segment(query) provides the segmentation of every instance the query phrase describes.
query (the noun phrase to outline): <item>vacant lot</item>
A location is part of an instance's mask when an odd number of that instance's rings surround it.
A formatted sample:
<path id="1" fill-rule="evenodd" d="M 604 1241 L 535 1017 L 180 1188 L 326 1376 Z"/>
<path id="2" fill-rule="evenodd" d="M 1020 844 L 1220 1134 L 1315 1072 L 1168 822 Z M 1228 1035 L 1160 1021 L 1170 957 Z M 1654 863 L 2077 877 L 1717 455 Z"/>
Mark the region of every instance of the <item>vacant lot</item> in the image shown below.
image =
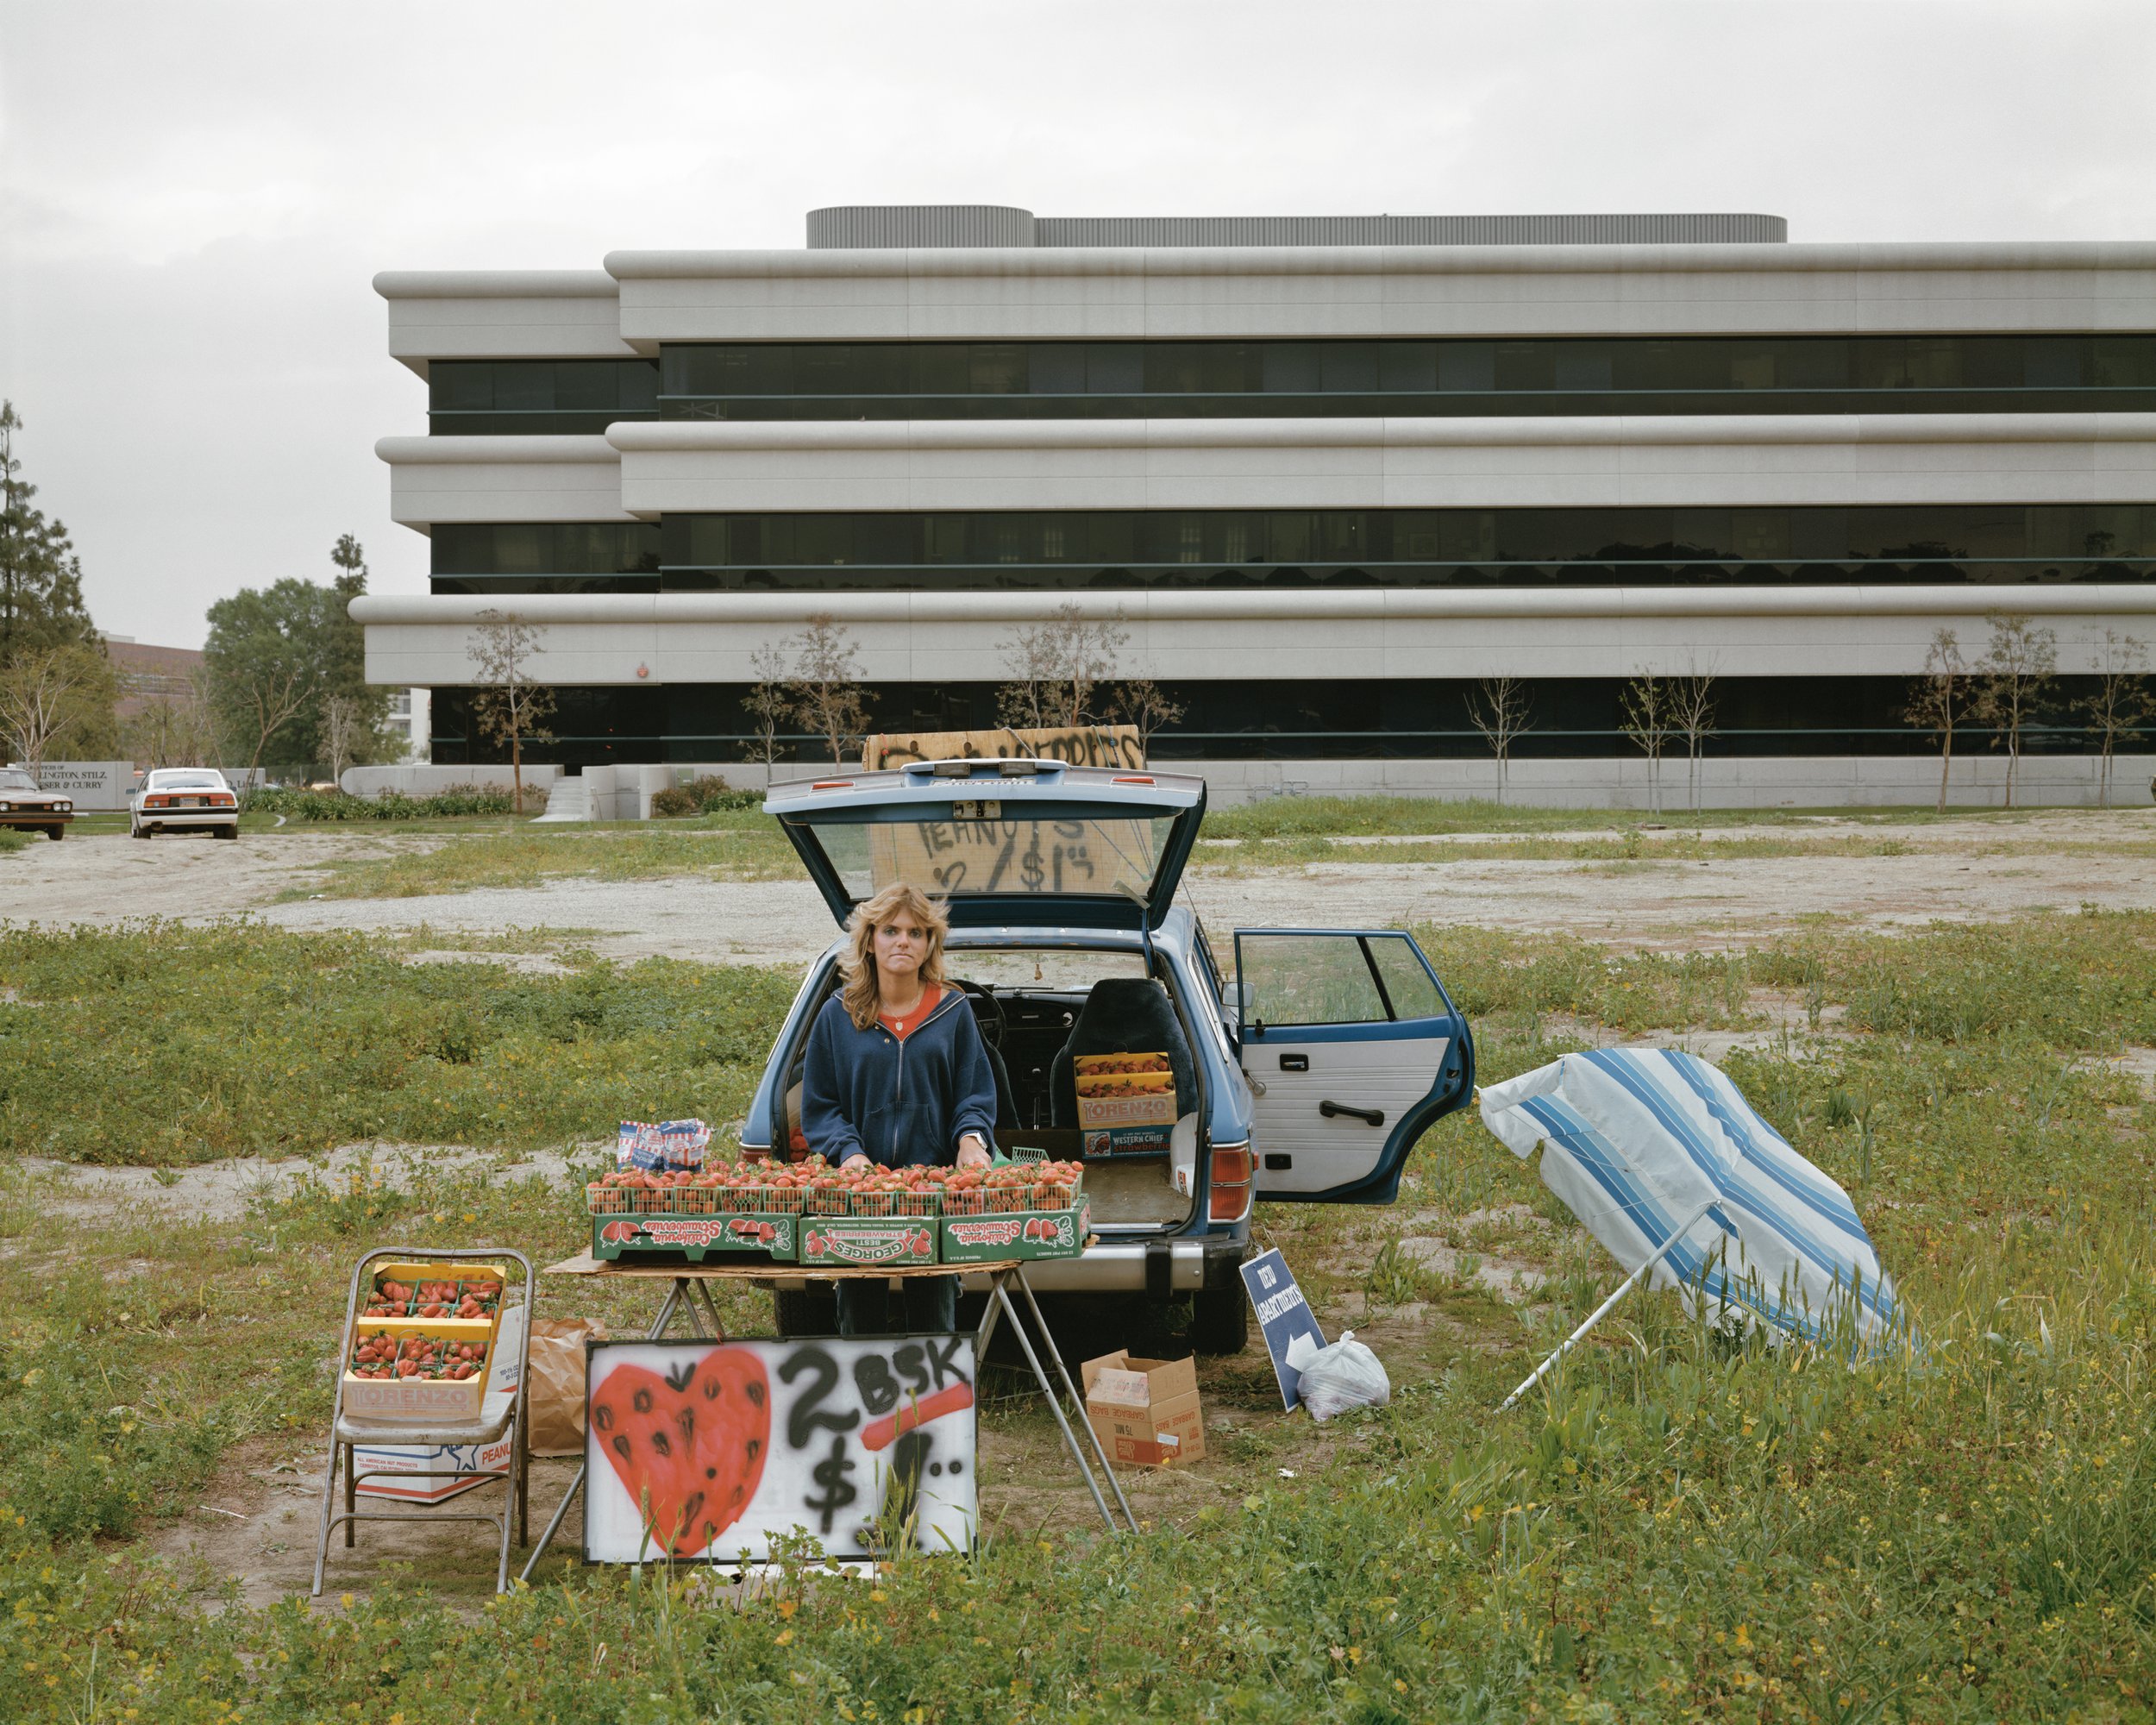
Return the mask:
<path id="1" fill-rule="evenodd" d="M 698 961 L 727 950 L 704 917 L 794 915 L 758 950 L 790 964 L 829 938 L 829 921 L 794 881 L 575 876 L 486 889 L 519 910 L 482 922 L 476 894 L 289 901 L 269 913 L 319 925 L 0 933 L 0 1646 L 12 1717 L 206 1720 L 1177 1717 L 2144 1718 L 2156 1693 L 2156 1441 L 2146 1414 L 2156 1348 L 2156 932 L 2146 816 L 1794 825 L 1637 837 L 1641 855 L 1372 862 L 1224 856 L 1194 883 L 1208 921 L 1411 922 L 1476 1023 L 1485 1081 L 1595 1041 L 1678 1038 L 1713 1052 L 1778 1127 L 1850 1189 L 1925 1333 L 1921 1357 L 1859 1365 L 1729 1347 L 1659 1298 L 1631 1305 L 1537 1405 L 1501 1417 L 1495 1402 L 1617 1276 L 1532 1176 L 1466 1117 L 1429 1135 L 1392 1210 L 1263 1208 L 1258 1232 L 1297 1268 L 1329 1333 L 1353 1326 L 1393 1373 L 1394 1405 L 1320 1428 L 1281 1415 L 1262 1354 L 1204 1364 L 1211 1458 L 1133 1483 L 1145 1539 L 1100 1540 L 1038 1403 L 994 1374 L 981 1463 L 990 1540 L 976 1559 L 912 1562 L 873 1584 L 803 1581 L 742 1603 L 551 1559 L 536 1590 L 488 1608 L 482 1530 L 450 1526 L 339 1556 L 317 1609 L 274 1605 L 307 1576 L 330 1348 L 351 1256 L 373 1239 L 504 1239 L 549 1260 L 575 1248 L 573 1171 L 622 1112 L 738 1113 L 792 976 Z M 252 903 L 306 882 L 347 836 L 281 835 L 197 850 L 250 857 Z M 695 894 L 678 925 L 610 922 L 614 893 Z M 648 1300 L 568 1283 L 543 1297 L 636 1328 Z M 1175 1348 L 1176 1334 L 1094 1314 L 1083 1340 Z M 0 858 L 0 896 L 58 860 L 75 838 Z M 1626 845 L 1626 834 L 1545 829 L 1478 842 Z M 1679 854 L 1718 841 L 1801 844 L 1798 854 Z M 724 1314 L 738 1332 L 768 1327 L 758 1295 L 737 1293 Z M 434 923 L 425 934 L 343 921 L 390 909 Z M 551 1509 L 567 1471 L 544 1464 L 534 1509 Z"/>

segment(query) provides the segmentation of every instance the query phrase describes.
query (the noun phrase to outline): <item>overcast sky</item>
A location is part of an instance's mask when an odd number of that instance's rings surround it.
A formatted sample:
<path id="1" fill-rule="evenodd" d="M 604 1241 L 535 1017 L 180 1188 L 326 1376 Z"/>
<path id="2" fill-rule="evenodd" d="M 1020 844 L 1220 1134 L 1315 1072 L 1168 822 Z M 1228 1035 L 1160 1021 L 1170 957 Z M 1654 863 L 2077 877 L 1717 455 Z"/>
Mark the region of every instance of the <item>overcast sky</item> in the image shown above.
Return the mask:
<path id="1" fill-rule="evenodd" d="M 28 423 L 16 453 L 79 547 L 93 616 L 110 632 L 199 646 L 210 601 L 288 574 L 325 580 L 339 533 L 361 537 L 380 592 L 424 591 L 425 540 L 392 524 L 378 436 L 424 431 L 424 386 L 385 354 L 385 309 L 368 284 L 379 268 L 595 267 L 611 248 L 799 247 L 808 208 L 848 202 L 998 202 L 1056 216 L 1749 210 L 1787 216 L 1793 241 L 2156 239 L 2156 129 L 2147 123 L 2156 5 L 2078 0 L 1869 0 L 1849 5 L 1760 0 L 1477 0 L 1082 3 L 693 4 L 276 3 L 0 0 L 0 386 Z"/>

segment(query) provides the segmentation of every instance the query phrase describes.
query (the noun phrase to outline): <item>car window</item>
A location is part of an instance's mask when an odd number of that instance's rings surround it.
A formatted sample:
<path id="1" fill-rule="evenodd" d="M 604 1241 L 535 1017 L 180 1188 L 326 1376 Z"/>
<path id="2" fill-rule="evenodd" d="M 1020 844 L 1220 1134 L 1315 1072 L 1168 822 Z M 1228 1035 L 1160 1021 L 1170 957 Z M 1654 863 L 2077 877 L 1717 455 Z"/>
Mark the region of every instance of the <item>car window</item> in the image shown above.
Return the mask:
<path id="1" fill-rule="evenodd" d="M 957 947 L 946 951 L 944 965 L 947 975 L 1006 992 L 1082 992 L 1106 977 L 1142 977 L 1145 973 L 1144 958 L 1138 954 L 1063 948 L 1038 948 L 988 950 Z"/>
<path id="2" fill-rule="evenodd" d="M 0 790 L 34 791 L 40 788 L 28 772 L 9 768 L 0 768 Z"/>
<path id="3" fill-rule="evenodd" d="M 1446 1009 L 1438 987 L 1406 934 L 1387 935 L 1373 932 L 1364 938 L 1371 959 L 1382 980 L 1395 1019 L 1407 1020 L 1445 1016 Z"/>
<path id="4" fill-rule="evenodd" d="M 1247 1024 L 1322 1025 L 1386 1022 L 1390 1017 L 1360 941 L 1351 935 L 1293 933 L 1257 933 L 1246 931 L 1238 938 L 1244 988 L 1243 1019 Z"/>
<path id="5" fill-rule="evenodd" d="M 163 772 L 153 775 L 149 782 L 152 787 L 161 790 L 179 789 L 222 789 L 226 787 L 220 775 L 210 772 Z"/>

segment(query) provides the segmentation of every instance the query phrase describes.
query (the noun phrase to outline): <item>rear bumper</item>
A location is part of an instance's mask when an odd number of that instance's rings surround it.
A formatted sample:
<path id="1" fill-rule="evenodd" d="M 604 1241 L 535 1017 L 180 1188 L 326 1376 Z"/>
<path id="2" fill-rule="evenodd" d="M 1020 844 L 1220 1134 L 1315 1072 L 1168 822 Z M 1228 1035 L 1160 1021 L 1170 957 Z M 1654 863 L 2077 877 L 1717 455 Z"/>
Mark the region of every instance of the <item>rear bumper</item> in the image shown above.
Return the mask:
<path id="1" fill-rule="evenodd" d="M 1031 1261 L 1026 1267 L 1026 1279 L 1037 1292 L 1128 1292 L 1167 1295 L 1240 1287 L 1239 1267 L 1248 1248 L 1244 1239 L 1232 1235 L 1098 1244 L 1078 1258 Z M 968 1276 L 962 1285 L 972 1292 L 987 1289 L 987 1276 Z"/>
<path id="2" fill-rule="evenodd" d="M 133 818 L 136 825 L 144 828 L 191 827 L 208 825 L 233 825 L 238 824 L 238 812 L 235 809 L 139 810 Z"/>

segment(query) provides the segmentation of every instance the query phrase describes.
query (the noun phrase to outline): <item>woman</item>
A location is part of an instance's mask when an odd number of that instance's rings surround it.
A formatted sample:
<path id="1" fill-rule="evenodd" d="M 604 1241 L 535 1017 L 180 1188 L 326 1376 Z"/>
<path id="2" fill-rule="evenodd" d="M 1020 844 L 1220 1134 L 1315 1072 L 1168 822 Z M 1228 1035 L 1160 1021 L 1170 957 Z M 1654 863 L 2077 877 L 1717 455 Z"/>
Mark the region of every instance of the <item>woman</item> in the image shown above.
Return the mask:
<path id="1" fill-rule="evenodd" d="M 845 985 L 823 1007 L 812 1026 L 805 1057 L 801 1114 L 809 1148 L 840 1167 L 987 1164 L 994 1124 L 997 1093 L 988 1054 L 962 992 L 946 983 L 941 963 L 949 924 L 939 908 L 912 886 L 899 882 L 856 906 L 849 922 L 849 951 L 841 966 Z M 956 1327 L 956 1280 L 941 1276 L 907 1277 L 903 1283 L 908 1332 L 949 1332 Z M 888 1285 L 882 1277 L 841 1279 L 837 1284 L 839 1329 L 843 1336 L 886 1332 Z"/>

